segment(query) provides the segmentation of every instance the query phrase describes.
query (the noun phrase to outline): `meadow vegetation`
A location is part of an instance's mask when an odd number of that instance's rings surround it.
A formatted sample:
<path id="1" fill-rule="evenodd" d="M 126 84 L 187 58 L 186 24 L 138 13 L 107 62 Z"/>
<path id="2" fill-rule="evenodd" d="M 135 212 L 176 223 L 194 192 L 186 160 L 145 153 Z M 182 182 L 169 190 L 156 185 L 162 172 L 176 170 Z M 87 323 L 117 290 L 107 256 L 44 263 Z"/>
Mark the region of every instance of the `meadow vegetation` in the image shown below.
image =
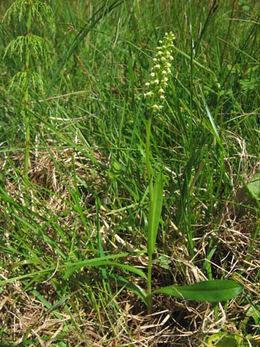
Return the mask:
<path id="1" fill-rule="evenodd" d="M 81 0 L 73 1 L 51 0 L 7 0 L 0 3 L 0 130 L 0 346 L 68 346 L 110 347 L 137 346 L 168 347 L 201 346 L 238 347 L 259 345 L 259 276 L 260 138 L 259 133 L 260 85 L 259 2 L 255 0 L 208 1 L 204 0 Z"/>

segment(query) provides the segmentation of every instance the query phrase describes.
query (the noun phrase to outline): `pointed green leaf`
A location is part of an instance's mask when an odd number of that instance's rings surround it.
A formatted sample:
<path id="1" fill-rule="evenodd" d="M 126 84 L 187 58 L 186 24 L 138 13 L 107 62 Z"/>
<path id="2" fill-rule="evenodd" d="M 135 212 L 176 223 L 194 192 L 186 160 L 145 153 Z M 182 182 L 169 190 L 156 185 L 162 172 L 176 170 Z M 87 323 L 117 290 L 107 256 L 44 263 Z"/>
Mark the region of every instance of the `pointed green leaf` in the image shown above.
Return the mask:
<path id="1" fill-rule="evenodd" d="M 66 279 L 70 277 L 73 273 L 85 267 L 98 267 L 102 266 L 111 265 L 111 264 L 115 258 L 116 259 L 128 256 L 128 253 L 119 253 L 121 254 L 112 255 L 101 257 L 83 260 L 84 261 L 79 261 L 72 263 L 68 263 L 64 266 L 65 268 L 64 278 Z"/>
<path id="2" fill-rule="evenodd" d="M 138 285 L 132 282 L 131 282 L 126 278 L 122 276 L 114 274 L 110 274 L 110 277 L 114 279 L 119 283 L 129 290 L 134 293 L 147 305 L 147 295 L 145 290 Z"/>
<path id="3" fill-rule="evenodd" d="M 157 177 L 153 186 L 152 189 L 150 200 L 149 216 L 148 223 L 148 252 L 150 256 L 153 254 L 157 236 L 161 213 L 163 200 L 163 176 L 161 172 Z"/>
<path id="4" fill-rule="evenodd" d="M 175 286 L 175 285 L 164 287 L 154 291 L 153 294 L 163 294 L 175 297 L 181 299 L 191 300 L 198 301 L 217 302 L 224 301 L 231 299 L 235 297 L 241 293 L 243 289 L 242 285 L 232 280 L 210 280 L 208 281 L 203 281 L 196 284 L 189 285 L 183 286 Z"/>
<path id="5" fill-rule="evenodd" d="M 112 262 L 109 265 L 117 267 L 127 272 L 131 272 L 137 275 L 146 280 L 147 280 L 147 277 L 145 273 L 140 269 L 130 265 L 126 264 L 121 264 L 116 262 Z"/>
<path id="6" fill-rule="evenodd" d="M 123 257 L 127 255 L 127 253 L 121 253 L 123 254 L 107 256 L 96 258 L 86 260 L 73 263 L 67 264 L 66 269 L 64 276 L 65 279 L 69 278 L 72 274 L 76 272 L 85 267 L 95 267 L 112 266 L 117 267 L 123 270 L 124 271 L 133 273 L 137 275 L 146 280 L 147 278 L 146 274 L 140 269 L 130 265 L 126 264 L 122 264 L 114 261 L 114 259 Z"/>

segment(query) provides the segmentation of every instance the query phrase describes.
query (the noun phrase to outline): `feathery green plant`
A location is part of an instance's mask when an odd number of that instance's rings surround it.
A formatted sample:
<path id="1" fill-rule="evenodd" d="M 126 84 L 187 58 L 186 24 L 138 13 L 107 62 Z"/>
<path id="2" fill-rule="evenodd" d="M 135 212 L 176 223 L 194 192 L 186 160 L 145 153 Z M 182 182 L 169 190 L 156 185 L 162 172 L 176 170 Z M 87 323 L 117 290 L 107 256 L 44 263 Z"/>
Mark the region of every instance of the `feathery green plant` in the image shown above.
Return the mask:
<path id="1" fill-rule="evenodd" d="M 24 167 L 24 179 L 28 184 L 28 177 L 30 165 L 31 130 L 32 114 L 32 106 L 31 101 L 37 97 L 41 97 L 44 93 L 44 83 L 42 71 L 42 67 L 47 66 L 50 49 L 50 44 L 45 38 L 38 35 L 37 33 L 39 29 L 45 27 L 48 23 L 48 30 L 54 31 L 54 20 L 52 10 L 50 6 L 41 0 L 32 1 L 24 0 L 15 0 L 6 12 L 3 21 L 8 25 L 13 27 L 18 34 L 7 46 L 5 52 L 4 57 L 14 59 L 17 72 L 11 78 L 9 88 L 10 92 L 14 93 L 19 101 L 18 108 L 25 130 L 25 144 Z"/>

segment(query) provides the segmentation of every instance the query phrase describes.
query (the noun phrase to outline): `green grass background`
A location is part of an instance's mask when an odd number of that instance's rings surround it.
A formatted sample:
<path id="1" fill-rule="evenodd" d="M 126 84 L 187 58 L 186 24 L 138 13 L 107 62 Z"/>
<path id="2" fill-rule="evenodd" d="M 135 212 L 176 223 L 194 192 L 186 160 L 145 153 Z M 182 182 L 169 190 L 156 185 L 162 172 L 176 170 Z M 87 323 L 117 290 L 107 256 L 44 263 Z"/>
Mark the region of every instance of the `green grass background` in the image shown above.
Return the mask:
<path id="1" fill-rule="evenodd" d="M 30 104 L 31 152 L 30 184 L 23 185 L 24 129 L 18 91 L 10 92 L 8 86 L 12 77 L 20 68 L 15 56 L 5 56 L 0 65 L 0 264 L 0 294 L 5 304 L 0 312 L 0 341 L 14 343 L 21 340 L 27 346 L 48 343 L 52 346 L 142 346 L 142 337 L 125 317 L 127 308 L 144 319 L 144 309 L 139 301 L 114 278 L 119 275 L 129 280 L 133 276 L 110 267 L 100 269 L 84 268 L 65 278 L 72 264 L 93 258 L 130 252 L 126 263 L 141 267 L 145 264 L 146 230 L 149 204 L 147 176 L 145 162 L 145 120 L 147 110 L 143 96 L 156 46 L 166 31 L 172 31 L 176 36 L 173 65 L 167 92 L 167 104 L 162 114 L 154 119 L 152 126 L 152 147 L 155 166 L 162 167 L 166 178 L 163 209 L 157 247 L 157 270 L 154 286 L 193 283 L 199 278 L 219 278 L 236 276 L 246 287 L 246 292 L 236 303 L 224 307 L 227 317 L 226 326 L 216 328 L 231 332 L 229 321 L 243 337 L 256 335 L 257 266 L 258 216 L 257 203 L 248 194 L 245 186 L 259 169 L 259 80 L 259 1 L 150 0 L 72 1 L 48 1 L 54 13 L 54 23 L 33 31 L 48 40 L 51 48 L 46 62 L 37 67 L 43 76 L 45 94 L 32 93 Z M 8 24 L 3 20 L 0 29 L 0 54 L 2 58 L 10 41 L 22 33 L 22 25 Z M 159 344 L 152 332 L 145 332 L 149 346 L 178 346 L 178 341 Z M 158 309 L 169 308 L 176 312 L 176 301 L 165 302 L 158 298 Z M 0 3 L 0 15 L 2 19 L 12 0 Z M 34 323 L 26 325 L 23 318 L 35 314 Z M 23 320 L 19 328 L 14 329 L 14 315 Z M 201 334 L 193 346 L 205 343 Z M 46 326 L 46 315 L 54 325 Z M 177 334 L 172 321 L 172 335 Z M 183 329 L 193 329 L 187 322 Z"/>

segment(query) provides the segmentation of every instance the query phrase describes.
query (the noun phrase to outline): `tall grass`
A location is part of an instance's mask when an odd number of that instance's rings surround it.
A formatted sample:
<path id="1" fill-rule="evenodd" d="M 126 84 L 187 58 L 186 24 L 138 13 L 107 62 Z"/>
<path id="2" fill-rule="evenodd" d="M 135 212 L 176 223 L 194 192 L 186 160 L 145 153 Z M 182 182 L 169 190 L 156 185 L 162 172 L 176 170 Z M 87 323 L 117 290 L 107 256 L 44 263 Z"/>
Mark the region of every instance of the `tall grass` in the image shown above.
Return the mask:
<path id="1" fill-rule="evenodd" d="M 86 1 L 66 2 L 48 1 L 54 22 L 38 26 L 37 21 L 29 23 L 25 14 L 13 13 L 13 19 L 6 21 L 7 11 L 15 1 L 5 1 L 0 4 L 1 29 L 0 54 L 5 57 L 0 66 L 1 81 L 0 86 L 0 166 L 0 288 L 3 305 L 1 309 L 0 343 L 14 343 L 20 341 L 28 345 L 55 343 L 60 346 L 88 344 L 141 346 L 145 338 L 151 344 L 178 345 L 178 330 L 200 331 L 192 343 L 197 346 L 208 338 L 201 331 L 225 330 L 232 323 L 249 346 L 256 334 L 257 317 L 256 300 L 258 232 L 257 205 L 245 187 L 258 169 L 259 155 L 259 5 L 257 1 L 234 1 L 228 2 L 148 0 L 144 1 Z M 156 258 L 149 270 L 154 289 L 174 284 L 187 285 L 206 279 L 234 277 L 246 286 L 246 294 L 208 315 L 204 306 L 153 297 L 154 312 L 148 325 L 155 325 L 159 336 L 146 329 L 147 323 L 142 302 L 131 294 L 134 290 L 142 300 L 149 259 L 146 251 L 151 205 L 147 172 L 147 108 L 143 97 L 157 43 L 168 30 L 174 32 L 176 40 L 173 50 L 174 60 L 163 111 L 152 121 L 149 143 L 153 161 L 164 173 L 164 197 L 157 237 Z M 28 68 L 25 61 L 15 59 L 16 52 L 7 47 L 14 40 L 31 32 L 47 41 L 50 50 L 39 50 L 46 55 L 38 58 L 28 46 L 20 55 L 30 56 L 30 76 L 37 73 L 44 83 L 43 92 L 27 86 L 20 88 L 16 85 L 12 92 L 8 87 L 16 74 Z M 164 319 L 175 324 L 169 328 L 172 342 L 163 342 L 162 326 L 156 325 Z M 227 318 L 222 327 L 217 324 L 224 309 Z M 133 328 L 137 323 L 143 330 L 143 337 Z M 45 316 L 54 324 L 45 329 Z M 35 317 L 26 326 L 24 318 Z M 13 317 L 20 319 L 20 328 L 16 328 L 16 322 Z M 156 313 L 169 309 L 157 319 Z M 181 345 L 189 345 L 187 337 Z M 195 312 L 191 320 L 188 312 Z M 27 189 L 22 185 L 26 178 Z"/>

